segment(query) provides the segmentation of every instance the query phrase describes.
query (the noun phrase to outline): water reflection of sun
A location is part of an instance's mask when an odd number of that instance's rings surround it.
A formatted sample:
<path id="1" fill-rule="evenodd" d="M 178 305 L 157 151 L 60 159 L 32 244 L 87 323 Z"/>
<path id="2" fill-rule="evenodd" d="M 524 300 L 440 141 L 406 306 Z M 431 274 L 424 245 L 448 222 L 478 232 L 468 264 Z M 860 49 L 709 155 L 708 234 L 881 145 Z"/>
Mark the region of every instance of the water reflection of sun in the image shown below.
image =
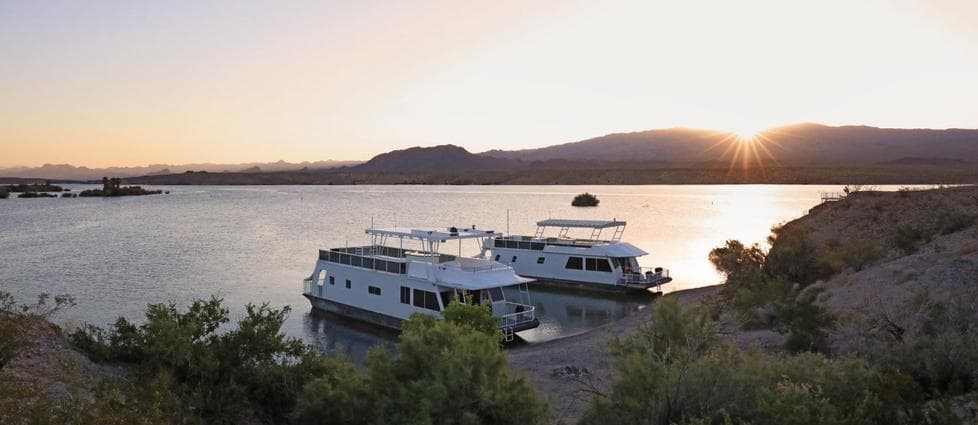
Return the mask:
<path id="1" fill-rule="evenodd" d="M 687 262 L 669 265 L 676 270 L 682 270 L 682 280 L 699 284 L 708 283 L 721 283 L 724 278 L 712 267 L 703 268 L 701 254 L 723 244 L 725 239 L 735 239 L 747 244 L 759 243 L 764 249 L 768 248 L 766 239 L 772 226 L 784 218 L 783 206 L 779 201 L 780 193 L 775 186 L 754 185 L 744 186 L 737 185 L 724 187 L 722 193 L 712 198 L 704 217 L 705 230 L 699 237 L 689 241 L 687 247 L 689 257 Z M 671 289 L 685 289 L 677 287 Z"/>

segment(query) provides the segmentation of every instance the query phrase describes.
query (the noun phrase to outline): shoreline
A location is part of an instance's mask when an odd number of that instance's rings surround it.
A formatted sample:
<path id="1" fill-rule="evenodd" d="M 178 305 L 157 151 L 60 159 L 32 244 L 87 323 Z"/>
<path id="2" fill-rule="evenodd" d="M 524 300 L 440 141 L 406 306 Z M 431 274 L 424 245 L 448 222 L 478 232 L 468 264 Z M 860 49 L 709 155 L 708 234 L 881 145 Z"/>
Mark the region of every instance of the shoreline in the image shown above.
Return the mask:
<path id="1" fill-rule="evenodd" d="M 650 320 L 656 300 L 653 300 L 649 307 L 620 319 L 577 334 L 533 344 L 527 344 L 506 350 L 510 367 L 520 371 L 541 394 L 550 398 L 557 423 L 575 423 L 590 403 L 593 391 L 608 392 L 615 377 L 614 363 L 606 351 L 608 344 L 616 338 L 632 334 Z M 662 296 L 677 298 L 681 305 L 691 305 L 716 292 L 722 284 L 718 284 L 668 293 Z"/>

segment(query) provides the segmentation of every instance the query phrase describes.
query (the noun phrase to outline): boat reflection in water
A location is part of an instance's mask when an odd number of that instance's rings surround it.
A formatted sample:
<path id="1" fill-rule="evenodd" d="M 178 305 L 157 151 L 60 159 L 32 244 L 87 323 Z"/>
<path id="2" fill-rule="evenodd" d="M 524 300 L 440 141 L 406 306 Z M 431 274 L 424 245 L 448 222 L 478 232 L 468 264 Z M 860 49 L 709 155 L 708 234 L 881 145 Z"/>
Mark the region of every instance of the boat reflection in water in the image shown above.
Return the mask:
<path id="1" fill-rule="evenodd" d="M 566 289 L 556 289 L 534 286 L 530 302 L 535 306 L 540 324 L 538 328 L 521 332 L 517 338 L 531 344 L 583 333 L 594 328 L 632 314 L 646 314 L 645 309 L 656 299 L 651 293 L 647 296 L 641 296 Z M 396 352 L 398 332 L 387 328 L 311 308 L 304 318 L 306 338 L 324 353 L 342 353 L 358 364 L 362 362 L 369 350 L 378 344 Z"/>
<path id="2" fill-rule="evenodd" d="M 345 356 L 356 363 L 361 364 L 370 349 L 376 346 L 381 346 L 387 348 L 393 353 L 396 349 L 398 332 L 388 328 L 349 318 L 332 313 L 313 308 L 304 316 L 305 339 L 310 342 L 324 354 L 337 354 Z"/>
<path id="3" fill-rule="evenodd" d="M 537 316 L 540 321 L 540 326 L 532 330 L 525 331 L 519 335 L 529 343 L 546 341 L 582 333 L 602 325 L 635 313 L 640 314 L 656 297 L 650 293 L 646 296 L 631 294 L 597 293 L 578 289 L 555 289 L 535 284 L 532 288 L 531 302 L 536 308 Z"/>

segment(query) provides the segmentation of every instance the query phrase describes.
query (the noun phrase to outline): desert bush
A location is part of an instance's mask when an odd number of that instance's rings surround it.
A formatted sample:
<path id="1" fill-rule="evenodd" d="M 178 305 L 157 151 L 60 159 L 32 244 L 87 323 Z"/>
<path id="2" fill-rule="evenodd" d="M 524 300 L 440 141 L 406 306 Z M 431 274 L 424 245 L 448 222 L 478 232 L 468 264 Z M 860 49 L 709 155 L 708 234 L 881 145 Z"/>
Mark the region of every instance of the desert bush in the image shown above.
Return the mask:
<path id="1" fill-rule="evenodd" d="M 614 345 L 612 351 L 620 377 L 613 385 L 611 394 L 599 394 L 582 419 L 583 424 L 878 424 L 923 423 L 922 407 L 911 380 L 897 372 L 886 371 L 860 359 L 850 357 L 835 359 L 812 353 L 789 357 L 766 358 L 755 352 L 742 353 L 719 342 L 715 323 L 698 308 L 682 310 L 674 300 L 664 299 L 657 304 L 651 321 L 635 335 Z"/>
<path id="2" fill-rule="evenodd" d="M 135 378 L 144 383 L 162 376 L 170 377 L 170 389 L 179 396 L 181 404 L 202 420 L 211 423 L 236 423 L 247 417 L 254 417 L 265 422 L 276 423 L 285 421 L 306 381 L 343 369 L 334 363 L 340 360 L 317 356 L 313 349 L 297 339 L 284 337 L 281 328 L 290 308 L 275 309 L 265 305 L 246 305 L 246 314 L 233 329 L 219 334 L 218 329 L 229 321 L 228 312 L 218 297 L 206 301 L 196 299 L 184 313 L 173 304 L 154 304 L 147 307 L 145 324 L 137 326 L 121 317 L 108 331 L 90 326 L 83 327 L 72 334 L 73 343 L 96 359 L 134 364 Z"/>
<path id="3" fill-rule="evenodd" d="M 844 244 L 840 243 L 836 240 L 831 244 L 826 241 L 826 248 L 823 255 L 824 263 L 828 265 L 833 274 L 843 271 L 850 268 L 856 271 L 860 271 L 867 266 L 872 264 L 881 258 L 883 254 L 875 241 L 871 239 L 855 238 L 850 238 Z"/>
<path id="4" fill-rule="evenodd" d="M 927 394 L 960 395 L 978 390 L 978 310 L 978 295 L 971 287 L 960 291 L 946 301 L 936 302 L 926 292 L 915 295 L 899 307 L 901 318 L 891 318 L 881 314 L 867 319 L 863 326 L 864 341 L 857 345 L 857 353 L 877 363 L 894 368 L 911 377 Z"/>
<path id="5" fill-rule="evenodd" d="M 780 276 L 792 282 L 805 286 L 809 285 L 820 279 L 824 279 L 832 275 L 831 267 L 818 255 L 815 245 L 811 240 L 806 229 L 795 226 L 774 227 L 769 240 L 771 247 L 764 262 L 764 271 L 773 276 Z"/>
<path id="6" fill-rule="evenodd" d="M 0 368 L 2 368 L 22 350 L 30 346 L 33 342 L 35 328 L 40 325 L 61 309 L 75 305 L 74 298 L 68 295 L 57 295 L 52 299 L 49 294 L 43 293 L 39 295 L 37 301 L 33 304 L 27 304 L 19 305 L 10 293 L 0 291 Z"/>
<path id="7" fill-rule="evenodd" d="M 893 245 L 902 251 L 906 255 L 910 255 L 916 252 L 921 244 L 925 241 L 925 235 L 919 228 L 911 226 L 900 226 L 895 231 L 891 239 L 892 239 Z"/>
<path id="8" fill-rule="evenodd" d="M 416 314 L 402 324 L 399 352 L 396 356 L 384 349 L 376 348 L 367 355 L 364 377 L 347 376 L 344 380 L 329 376 L 312 381 L 304 388 L 293 416 L 297 423 L 397 424 L 525 424 L 546 423 L 548 419 L 547 407 L 525 379 L 512 376 L 500 346 L 500 334 L 497 326 L 483 326 L 493 318 L 486 308 L 451 303 L 446 309 L 447 320 L 439 320 L 427 315 Z"/>
<path id="9" fill-rule="evenodd" d="M 936 232 L 942 235 L 946 235 L 960 231 L 971 226 L 975 223 L 975 217 L 960 211 L 946 211 L 941 214 L 938 217 L 935 227 Z"/>
<path id="10" fill-rule="evenodd" d="M 775 314 L 774 327 L 779 333 L 786 335 L 785 348 L 792 352 L 800 352 L 807 351 L 829 353 L 827 338 L 827 331 L 835 326 L 835 318 L 822 306 L 816 303 L 817 291 L 805 290 L 787 302 L 778 302 L 773 305 Z"/>

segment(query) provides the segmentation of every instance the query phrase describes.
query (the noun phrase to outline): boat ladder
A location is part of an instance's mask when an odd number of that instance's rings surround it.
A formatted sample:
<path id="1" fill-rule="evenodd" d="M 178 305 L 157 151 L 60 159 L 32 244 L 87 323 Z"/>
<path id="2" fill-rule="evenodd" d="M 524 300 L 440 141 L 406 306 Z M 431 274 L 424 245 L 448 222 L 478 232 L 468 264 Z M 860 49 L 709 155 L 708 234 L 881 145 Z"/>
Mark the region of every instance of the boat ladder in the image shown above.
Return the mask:
<path id="1" fill-rule="evenodd" d="M 514 328 L 510 326 L 505 326 L 502 328 L 505 342 L 511 342 L 515 339 L 515 335 Z"/>

